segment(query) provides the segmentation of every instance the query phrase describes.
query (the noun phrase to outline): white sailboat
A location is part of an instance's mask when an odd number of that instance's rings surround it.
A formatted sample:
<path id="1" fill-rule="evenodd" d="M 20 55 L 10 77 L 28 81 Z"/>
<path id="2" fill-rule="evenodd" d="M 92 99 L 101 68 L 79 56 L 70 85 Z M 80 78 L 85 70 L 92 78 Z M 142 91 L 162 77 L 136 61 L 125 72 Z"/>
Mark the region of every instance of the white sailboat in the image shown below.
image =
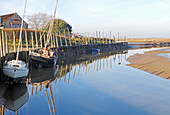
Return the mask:
<path id="1" fill-rule="evenodd" d="M 7 76 L 14 79 L 15 81 L 15 79 L 19 79 L 23 77 L 26 77 L 28 75 L 29 69 L 27 67 L 25 62 L 20 60 L 18 60 L 19 52 L 20 45 L 22 32 L 23 23 L 25 12 L 25 11 L 27 0 L 25 0 L 24 10 L 23 12 L 23 16 L 22 20 L 20 33 L 19 40 L 18 50 L 17 53 L 16 60 L 9 61 L 5 62 L 5 65 L 3 67 L 3 73 Z"/>

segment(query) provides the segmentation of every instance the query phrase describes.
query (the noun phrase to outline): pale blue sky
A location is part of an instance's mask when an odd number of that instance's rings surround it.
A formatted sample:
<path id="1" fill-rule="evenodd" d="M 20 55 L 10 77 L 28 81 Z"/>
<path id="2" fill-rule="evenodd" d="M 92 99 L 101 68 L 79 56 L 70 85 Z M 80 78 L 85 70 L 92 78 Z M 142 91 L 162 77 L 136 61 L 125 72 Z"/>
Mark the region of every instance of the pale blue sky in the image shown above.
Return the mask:
<path id="1" fill-rule="evenodd" d="M 170 0 L 57 0 L 59 1 L 57 13 L 57 17 L 65 20 L 72 25 L 75 32 L 92 32 L 99 31 L 107 33 L 111 31 L 116 37 L 118 32 L 119 32 L 121 36 L 134 37 L 170 37 Z M 55 4 L 55 0 L 27 0 L 27 4 L 26 15 L 30 15 L 34 13 L 42 12 L 47 13 L 52 15 L 54 10 Z M 23 4 L 24 0 L 0 0 L 0 4 L 1 6 L 0 11 L 0 15 L 8 13 L 16 12 L 21 15 L 22 15 Z"/>

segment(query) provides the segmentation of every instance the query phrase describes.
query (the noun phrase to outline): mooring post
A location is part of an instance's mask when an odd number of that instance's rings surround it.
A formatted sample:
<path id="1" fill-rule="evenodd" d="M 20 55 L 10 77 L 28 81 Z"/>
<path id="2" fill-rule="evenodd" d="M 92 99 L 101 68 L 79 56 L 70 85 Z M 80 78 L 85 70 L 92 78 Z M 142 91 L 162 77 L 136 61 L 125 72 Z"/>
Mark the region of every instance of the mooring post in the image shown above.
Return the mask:
<path id="1" fill-rule="evenodd" d="M 33 38 L 34 40 L 33 36 L 33 32 L 31 32 L 31 36 L 32 42 L 32 47 L 34 50 L 34 41 Z"/>
<path id="2" fill-rule="evenodd" d="M 2 38 L 3 50 L 3 56 L 6 56 L 5 43 L 4 31 L 2 31 Z"/>
<path id="3" fill-rule="evenodd" d="M 45 41 L 46 43 L 45 38 L 46 36 L 44 31 L 44 47 L 45 45 Z"/>
<path id="4" fill-rule="evenodd" d="M 14 48 L 14 52 L 16 52 L 16 42 L 15 31 L 13 31 L 13 40 Z"/>
<path id="5" fill-rule="evenodd" d="M 97 43 L 98 45 L 98 32 L 96 30 L 96 35 Z"/>
<path id="6" fill-rule="evenodd" d="M 26 51 L 30 50 L 28 48 L 28 42 L 27 31 L 25 29 L 25 37 L 26 47 Z"/>
<path id="7" fill-rule="evenodd" d="M 21 44 L 20 48 L 21 46 L 21 51 L 23 51 L 23 46 L 22 39 L 22 35 L 21 38 Z M 19 44 L 18 43 L 18 45 L 19 45 Z"/>
<path id="8" fill-rule="evenodd" d="M 1 34 L 1 28 L 0 30 L 0 52 L 1 58 L 3 56 L 2 43 L 2 35 L 1 37 L 2 32 Z M 1 61 L 1 60 L 0 59 L 0 61 Z"/>
<path id="9" fill-rule="evenodd" d="M 87 36 L 86 31 L 85 34 L 86 44 L 87 46 Z"/>
<path id="10" fill-rule="evenodd" d="M 76 46 L 77 44 L 74 34 L 74 30 L 73 32 L 73 36 L 75 43 Z"/>
<path id="11" fill-rule="evenodd" d="M 93 41 L 92 32 L 90 32 L 91 37 L 91 41 L 93 45 Z"/>
<path id="12" fill-rule="evenodd" d="M 79 46 L 80 44 L 80 39 L 78 31 L 77 33 L 79 41 Z"/>
<path id="13" fill-rule="evenodd" d="M 94 44 L 96 43 L 95 37 L 95 33 L 93 32 Z"/>
<path id="14" fill-rule="evenodd" d="M 107 35 L 106 33 L 106 45 L 107 43 L 107 39 L 108 41 Z"/>
<path id="15" fill-rule="evenodd" d="M 70 45 L 71 46 L 72 46 L 71 39 L 70 40 L 70 35 L 69 28 L 67 28 L 69 41 Z"/>
<path id="16" fill-rule="evenodd" d="M 38 40 L 37 35 L 37 31 L 35 31 L 36 44 L 36 48 L 38 49 Z"/>
<path id="17" fill-rule="evenodd" d="M 5 32 L 5 40 L 6 38 L 5 42 L 7 43 L 5 43 L 6 49 L 6 53 L 9 53 L 8 40 L 7 32 Z"/>
<path id="18" fill-rule="evenodd" d="M 88 36 L 88 43 L 90 44 L 89 32 L 87 32 Z"/>
<path id="19" fill-rule="evenodd" d="M 40 36 L 41 47 L 42 49 L 42 35 L 41 31 L 39 32 Z"/>
<path id="20" fill-rule="evenodd" d="M 64 29 L 64 32 L 65 42 L 66 47 L 67 45 L 66 33 Z"/>
<path id="21" fill-rule="evenodd" d="M 53 48 L 54 47 L 53 44 L 53 38 L 52 33 L 50 37 L 51 43 L 51 47 Z"/>
<path id="22" fill-rule="evenodd" d="M 61 32 L 59 31 L 60 43 L 61 47 L 62 45 L 62 43 Z"/>
<path id="23" fill-rule="evenodd" d="M 56 41 L 57 48 L 59 48 L 58 41 L 58 33 L 56 31 L 55 35 L 56 39 L 55 37 Z"/>
<path id="24" fill-rule="evenodd" d="M 104 45 L 104 32 L 102 32 L 102 42 Z"/>
<path id="25" fill-rule="evenodd" d="M 100 32 L 99 30 L 99 35 L 100 43 L 100 45 L 102 40 L 101 39 Z"/>
<path id="26" fill-rule="evenodd" d="M 55 42 L 56 44 L 55 39 L 55 33 L 52 34 L 53 36 L 54 47 L 55 49 L 56 45 Z"/>

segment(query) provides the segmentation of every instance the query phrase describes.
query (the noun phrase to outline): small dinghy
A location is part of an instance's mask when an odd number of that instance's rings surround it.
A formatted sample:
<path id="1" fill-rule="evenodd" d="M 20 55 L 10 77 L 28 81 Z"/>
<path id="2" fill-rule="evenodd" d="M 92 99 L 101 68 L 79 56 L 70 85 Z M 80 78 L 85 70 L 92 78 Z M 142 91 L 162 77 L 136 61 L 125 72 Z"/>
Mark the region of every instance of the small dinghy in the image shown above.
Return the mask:
<path id="1" fill-rule="evenodd" d="M 100 49 L 97 49 L 93 48 L 91 49 L 92 53 L 100 53 Z"/>
<path id="2" fill-rule="evenodd" d="M 19 61 L 15 60 L 10 61 L 6 62 L 6 63 L 3 67 L 3 73 L 7 76 L 14 79 L 14 80 L 19 79 L 20 79 L 27 76 L 29 71 L 29 69 L 27 67 L 25 62 L 18 60 Z"/>

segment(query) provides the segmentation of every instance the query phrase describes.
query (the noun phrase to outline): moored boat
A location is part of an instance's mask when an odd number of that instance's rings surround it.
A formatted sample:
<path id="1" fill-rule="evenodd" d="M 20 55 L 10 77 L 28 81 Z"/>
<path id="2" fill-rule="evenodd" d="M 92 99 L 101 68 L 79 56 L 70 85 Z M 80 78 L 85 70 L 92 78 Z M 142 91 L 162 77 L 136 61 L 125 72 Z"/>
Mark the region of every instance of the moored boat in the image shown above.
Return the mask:
<path id="1" fill-rule="evenodd" d="M 56 65 L 56 62 L 58 58 L 57 53 L 52 51 L 53 50 L 48 49 L 50 50 L 41 48 L 40 49 L 36 49 L 36 50 L 29 51 L 29 57 L 33 65 L 35 64 L 39 65 L 39 64 L 43 66 L 49 66 L 52 65 L 50 66 Z"/>
<path id="2" fill-rule="evenodd" d="M 18 60 L 19 61 L 13 60 L 11 61 L 6 62 L 6 63 L 3 67 L 3 73 L 7 76 L 14 79 L 15 80 L 25 77 L 28 75 L 29 69 L 27 67 L 25 62 Z"/>
<path id="3" fill-rule="evenodd" d="M 19 40 L 18 48 L 17 53 L 16 60 L 8 61 L 7 61 L 3 67 L 3 73 L 10 78 L 13 78 L 14 80 L 19 79 L 22 77 L 24 77 L 28 75 L 29 69 L 27 67 L 25 62 L 23 61 L 18 60 L 19 54 L 19 50 L 21 41 L 22 33 L 23 23 L 25 12 L 25 11 L 27 0 L 25 0 L 24 10 L 23 15 L 21 26 Z"/>
<path id="4" fill-rule="evenodd" d="M 92 53 L 100 53 L 100 49 L 93 48 L 91 49 Z"/>

